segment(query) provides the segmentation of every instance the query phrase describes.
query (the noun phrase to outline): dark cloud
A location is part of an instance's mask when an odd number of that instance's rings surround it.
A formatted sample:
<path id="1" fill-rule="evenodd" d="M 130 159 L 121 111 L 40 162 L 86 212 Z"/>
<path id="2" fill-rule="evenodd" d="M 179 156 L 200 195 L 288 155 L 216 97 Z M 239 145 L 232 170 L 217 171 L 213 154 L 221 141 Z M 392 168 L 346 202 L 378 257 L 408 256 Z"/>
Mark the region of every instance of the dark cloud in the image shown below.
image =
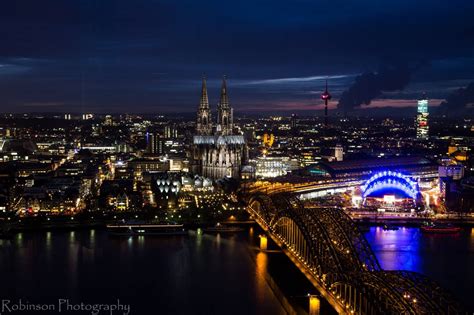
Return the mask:
<path id="1" fill-rule="evenodd" d="M 474 82 L 471 82 L 467 87 L 458 89 L 451 94 L 446 98 L 446 101 L 442 102 L 437 110 L 438 113 L 446 115 L 455 116 L 461 115 L 466 116 L 474 117 Z"/>
<path id="2" fill-rule="evenodd" d="M 389 67 L 385 67 L 376 72 L 370 72 L 364 73 L 356 77 L 354 83 L 346 90 L 341 94 L 337 108 L 345 112 L 360 108 L 362 104 L 369 105 L 373 99 L 380 96 L 384 92 L 401 90 L 408 85 L 413 70 L 405 66 L 391 66 Z"/>

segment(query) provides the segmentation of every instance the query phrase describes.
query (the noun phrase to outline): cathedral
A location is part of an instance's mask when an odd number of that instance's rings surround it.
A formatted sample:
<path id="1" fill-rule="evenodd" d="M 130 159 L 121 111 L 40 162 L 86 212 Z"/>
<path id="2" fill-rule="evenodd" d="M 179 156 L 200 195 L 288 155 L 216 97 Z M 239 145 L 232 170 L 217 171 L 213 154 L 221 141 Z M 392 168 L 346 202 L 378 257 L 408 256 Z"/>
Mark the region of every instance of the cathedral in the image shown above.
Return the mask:
<path id="1" fill-rule="evenodd" d="M 193 138 L 193 173 L 213 179 L 227 178 L 239 178 L 240 174 L 241 166 L 246 162 L 248 153 L 246 143 L 242 134 L 236 134 L 234 130 L 233 119 L 233 110 L 230 106 L 227 91 L 225 76 L 222 83 L 220 99 L 217 108 L 217 119 L 215 125 L 213 122 L 208 97 L 206 81 L 203 77 L 200 102 L 197 113 L 196 129 L 196 133 Z"/>

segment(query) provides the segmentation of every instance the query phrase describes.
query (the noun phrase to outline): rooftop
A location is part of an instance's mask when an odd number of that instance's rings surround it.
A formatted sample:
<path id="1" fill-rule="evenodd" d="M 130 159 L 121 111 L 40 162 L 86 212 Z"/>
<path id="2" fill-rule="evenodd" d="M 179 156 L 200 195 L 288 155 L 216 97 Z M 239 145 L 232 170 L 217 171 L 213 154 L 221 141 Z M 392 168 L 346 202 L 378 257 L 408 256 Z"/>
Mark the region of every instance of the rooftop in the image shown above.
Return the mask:
<path id="1" fill-rule="evenodd" d="M 390 169 L 403 168 L 410 167 L 433 166 L 437 165 L 436 163 L 427 159 L 423 157 L 399 157 L 395 158 L 380 158 L 357 160 L 350 161 L 330 162 L 324 162 L 318 163 L 331 172 L 336 172 L 353 171 L 369 169 L 389 168 Z"/>

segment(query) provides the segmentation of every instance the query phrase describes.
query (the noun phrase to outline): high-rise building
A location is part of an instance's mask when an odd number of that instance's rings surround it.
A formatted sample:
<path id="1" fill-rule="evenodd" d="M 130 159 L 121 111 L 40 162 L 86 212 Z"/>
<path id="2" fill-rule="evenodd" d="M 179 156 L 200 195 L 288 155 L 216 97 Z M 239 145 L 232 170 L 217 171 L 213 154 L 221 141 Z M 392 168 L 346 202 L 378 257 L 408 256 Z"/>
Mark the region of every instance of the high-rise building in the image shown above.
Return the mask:
<path id="1" fill-rule="evenodd" d="M 428 115 L 429 117 L 428 106 L 428 100 L 424 94 L 422 98 L 418 100 L 417 112 L 416 125 L 417 128 L 416 133 L 417 139 L 425 140 L 428 139 L 429 132 Z"/>
<path id="2" fill-rule="evenodd" d="M 296 130 L 297 126 L 298 115 L 296 114 L 292 114 L 291 117 L 291 122 L 290 120 L 291 125 L 292 126 L 290 126 L 292 130 Z"/>
<path id="3" fill-rule="evenodd" d="M 176 139 L 178 136 L 178 134 L 176 126 L 173 124 L 169 124 L 171 125 L 166 125 L 164 128 L 164 137 L 168 139 Z"/>
<path id="4" fill-rule="evenodd" d="M 196 134 L 193 138 L 193 172 L 200 175 L 214 179 L 218 179 L 226 177 L 239 178 L 241 167 L 247 159 L 247 149 L 245 140 L 242 134 L 235 134 L 233 126 L 233 111 L 230 106 L 227 91 L 225 76 L 222 83 L 220 101 L 218 105 L 218 112 L 217 123 L 214 129 L 210 119 L 211 115 L 207 94 L 206 81 L 203 80 L 201 95 L 201 101 L 198 110 L 196 126 Z"/>
<path id="5" fill-rule="evenodd" d="M 147 132 L 146 136 L 147 144 L 147 153 L 154 154 L 163 154 L 164 152 L 164 141 L 158 133 L 154 132 Z"/>

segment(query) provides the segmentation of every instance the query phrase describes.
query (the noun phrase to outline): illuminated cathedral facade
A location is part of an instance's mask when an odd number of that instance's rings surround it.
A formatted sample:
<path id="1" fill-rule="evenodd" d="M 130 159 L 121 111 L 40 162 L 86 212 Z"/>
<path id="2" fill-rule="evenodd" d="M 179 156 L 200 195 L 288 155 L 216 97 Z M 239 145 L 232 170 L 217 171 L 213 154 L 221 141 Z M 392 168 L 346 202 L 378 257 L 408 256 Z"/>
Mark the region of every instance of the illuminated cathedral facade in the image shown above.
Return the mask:
<path id="1" fill-rule="evenodd" d="M 209 103 L 206 81 L 203 77 L 200 102 L 197 112 L 196 132 L 193 138 L 193 157 L 192 170 L 196 174 L 213 179 L 230 178 L 239 178 L 242 165 L 246 162 L 248 153 L 246 143 L 243 135 L 235 130 L 233 122 L 233 110 L 230 106 L 227 91 L 227 86 L 225 76 L 222 83 L 220 99 L 217 108 L 217 118 L 215 124 L 212 119 L 212 113 Z"/>

